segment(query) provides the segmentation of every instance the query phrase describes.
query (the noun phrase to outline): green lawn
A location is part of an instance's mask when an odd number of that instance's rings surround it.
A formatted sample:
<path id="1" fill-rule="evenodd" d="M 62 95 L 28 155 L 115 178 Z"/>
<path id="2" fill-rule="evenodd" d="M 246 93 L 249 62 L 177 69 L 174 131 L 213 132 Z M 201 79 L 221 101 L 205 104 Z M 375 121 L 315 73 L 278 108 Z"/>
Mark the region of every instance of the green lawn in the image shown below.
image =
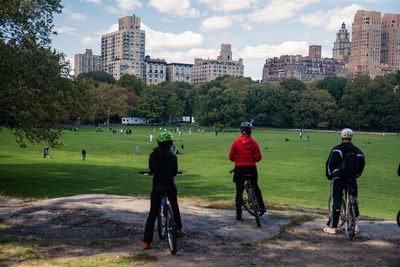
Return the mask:
<path id="1" fill-rule="evenodd" d="M 148 156 L 155 144 L 145 141 L 153 131 L 153 127 L 135 126 L 132 135 L 114 135 L 108 131 L 96 133 L 94 128 L 83 128 L 77 132 L 65 131 L 62 140 L 64 146 L 59 149 L 50 149 L 50 159 L 43 158 L 43 146 L 28 144 L 28 148 L 24 149 L 19 148 L 12 134 L 6 129 L 0 132 L 0 193 L 5 196 L 16 197 L 48 198 L 81 194 L 98 193 L 124 195 L 148 195 L 151 189 L 151 178 L 137 173 L 148 168 Z M 258 163 L 259 182 L 265 201 L 309 207 L 327 208 L 330 184 L 325 175 L 325 162 L 332 147 L 340 142 L 340 137 L 334 133 L 309 132 L 310 142 L 299 139 L 298 131 L 255 129 L 254 137 L 259 143 L 263 156 L 262 162 Z M 233 166 L 228 157 L 230 146 L 239 133 L 221 133 L 217 136 L 212 132 L 190 134 L 183 131 L 183 138 L 174 133 L 176 148 L 185 143 L 185 155 L 178 155 L 179 168 L 185 174 L 176 178 L 179 196 L 196 196 L 214 200 L 233 200 L 235 191 L 231 175 L 227 173 Z M 396 172 L 400 157 L 400 136 L 388 135 L 356 134 L 353 141 L 366 155 L 366 165 L 363 175 L 358 179 L 360 208 L 361 214 L 385 218 L 395 218 L 400 207 L 400 179 Z M 87 151 L 87 160 L 82 162 L 81 150 L 84 146 Z M 135 149 L 136 144 L 140 144 L 140 154 L 136 156 Z M 290 142 L 285 142 L 286 137 L 290 138 Z"/>

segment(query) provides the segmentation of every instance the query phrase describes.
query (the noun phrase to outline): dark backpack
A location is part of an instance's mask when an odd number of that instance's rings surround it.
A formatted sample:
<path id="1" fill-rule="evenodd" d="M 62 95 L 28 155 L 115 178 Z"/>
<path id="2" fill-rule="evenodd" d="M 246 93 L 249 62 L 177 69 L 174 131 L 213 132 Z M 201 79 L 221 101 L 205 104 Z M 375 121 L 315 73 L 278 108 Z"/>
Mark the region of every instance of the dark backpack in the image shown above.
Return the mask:
<path id="1" fill-rule="evenodd" d="M 355 150 L 351 150 L 346 153 L 344 157 L 340 168 L 340 172 L 343 178 L 355 178 L 357 175 L 360 168 L 359 159 L 358 161 L 357 155 Z"/>

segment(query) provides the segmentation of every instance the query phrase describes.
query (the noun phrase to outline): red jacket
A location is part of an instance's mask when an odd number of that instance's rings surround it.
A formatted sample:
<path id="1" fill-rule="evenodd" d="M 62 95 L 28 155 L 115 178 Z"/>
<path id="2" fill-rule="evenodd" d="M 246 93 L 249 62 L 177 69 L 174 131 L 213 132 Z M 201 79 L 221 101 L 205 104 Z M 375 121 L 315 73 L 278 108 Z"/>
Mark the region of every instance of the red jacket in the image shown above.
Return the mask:
<path id="1" fill-rule="evenodd" d="M 235 166 L 256 166 L 256 162 L 260 161 L 262 157 L 259 147 L 258 143 L 254 139 L 250 137 L 241 136 L 233 142 L 229 155 L 229 159 L 234 162 L 235 162 Z"/>

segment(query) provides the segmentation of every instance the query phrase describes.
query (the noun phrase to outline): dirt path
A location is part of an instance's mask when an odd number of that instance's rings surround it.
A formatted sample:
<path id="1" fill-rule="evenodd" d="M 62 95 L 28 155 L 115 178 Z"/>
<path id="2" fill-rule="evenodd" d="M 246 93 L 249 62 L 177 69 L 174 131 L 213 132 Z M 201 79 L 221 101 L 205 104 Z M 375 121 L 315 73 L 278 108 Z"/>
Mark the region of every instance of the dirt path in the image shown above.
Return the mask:
<path id="1" fill-rule="evenodd" d="M 257 229 L 253 218 L 244 214 L 244 220 L 239 222 L 234 219 L 235 212 L 231 210 L 209 209 L 185 205 L 181 205 L 182 220 L 188 235 L 178 241 L 178 252 L 176 256 L 170 256 L 166 243 L 159 241 L 156 235 L 151 250 L 144 251 L 152 260 L 146 263 L 135 262 L 135 264 L 150 266 L 189 266 L 280 265 L 284 266 L 303 265 L 333 265 L 342 264 L 346 266 L 400 266 L 400 227 L 396 226 L 394 221 L 364 221 L 360 222 L 361 234 L 353 241 L 348 241 L 343 233 L 332 236 L 321 231 L 326 219 L 314 219 L 294 228 L 287 227 L 300 218 L 321 215 L 311 211 L 270 211 L 266 217 L 262 216 L 262 227 Z M 149 208 L 149 200 L 129 197 L 106 195 L 79 195 L 71 197 L 31 201 L 12 199 L 0 201 L 0 261 L 0 265 L 16 264 L 23 266 L 32 263 L 23 258 L 6 256 L 1 251 L 16 240 L 33 247 L 39 253 L 46 255 L 40 260 L 36 259 L 36 263 L 48 265 L 60 263 L 83 256 L 106 255 L 113 253 L 120 255 L 142 255 L 141 243 L 146 216 Z"/>

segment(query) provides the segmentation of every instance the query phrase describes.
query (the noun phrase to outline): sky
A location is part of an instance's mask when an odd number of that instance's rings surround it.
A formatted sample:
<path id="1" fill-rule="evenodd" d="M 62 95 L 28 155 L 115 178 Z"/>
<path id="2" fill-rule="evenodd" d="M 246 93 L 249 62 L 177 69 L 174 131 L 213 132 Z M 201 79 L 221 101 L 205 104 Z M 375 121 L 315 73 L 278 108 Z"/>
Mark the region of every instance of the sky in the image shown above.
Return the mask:
<path id="1" fill-rule="evenodd" d="M 100 42 L 101 34 L 118 30 L 118 18 L 135 15 L 141 18 L 141 27 L 146 33 L 146 54 L 153 58 L 163 58 L 168 62 L 193 63 L 196 57 L 215 59 L 219 54 L 221 43 L 228 43 L 232 45 L 233 61 L 243 57 L 245 76 L 257 80 L 261 79 L 263 65 L 267 58 L 285 55 L 308 55 L 308 45 L 322 45 L 322 57 L 332 57 L 332 48 L 338 31 L 344 21 L 350 33 L 355 12 L 360 9 L 387 13 L 400 13 L 400 0 L 362 0 L 358 1 L 342 0 L 62 0 L 61 3 L 64 7 L 61 14 L 55 14 L 55 29 L 58 34 L 53 37 L 52 46 L 71 60 L 72 66 L 74 54 L 85 53 L 85 49 L 92 49 L 94 54 L 101 55 L 101 46 Z"/>

